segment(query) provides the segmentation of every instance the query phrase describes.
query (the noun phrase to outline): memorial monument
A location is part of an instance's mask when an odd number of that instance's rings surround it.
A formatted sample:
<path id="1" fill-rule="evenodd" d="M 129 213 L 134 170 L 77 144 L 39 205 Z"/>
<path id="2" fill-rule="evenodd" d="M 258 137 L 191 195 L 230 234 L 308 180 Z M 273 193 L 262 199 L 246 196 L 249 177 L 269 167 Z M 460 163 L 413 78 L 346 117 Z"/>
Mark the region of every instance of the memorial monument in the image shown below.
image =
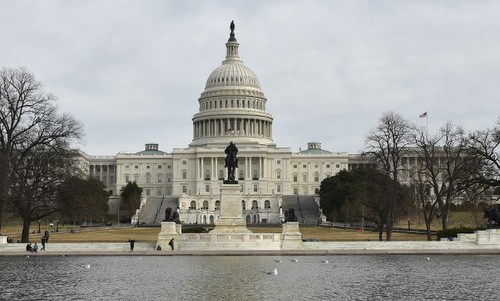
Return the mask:
<path id="1" fill-rule="evenodd" d="M 220 210 L 219 217 L 215 225 L 215 228 L 209 233 L 251 233 L 251 231 L 246 228 L 246 224 L 243 218 L 241 200 L 241 188 L 235 177 L 236 168 L 238 167 L 238 160 L 237 156 L 238 150 L 236 145 L 231 141 L 225 150 L 226 157 L 225 160 L 225 167 L 227 167 L 227 180 L 224 180 L 220 190 Z"/>

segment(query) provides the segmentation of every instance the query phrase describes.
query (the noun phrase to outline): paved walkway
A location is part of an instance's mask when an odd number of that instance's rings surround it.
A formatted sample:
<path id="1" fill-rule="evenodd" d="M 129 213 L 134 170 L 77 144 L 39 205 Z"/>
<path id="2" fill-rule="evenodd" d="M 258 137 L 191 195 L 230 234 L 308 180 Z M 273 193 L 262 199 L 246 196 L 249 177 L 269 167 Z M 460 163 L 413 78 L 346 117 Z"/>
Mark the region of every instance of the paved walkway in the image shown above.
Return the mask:
<path id="1" fill-rule="evenodd" d="M 290 256 L 305 255 L 386 255 L 397 254 L 418 255 L 416 254 L 427 255 L 472 254 L 476 255 L 483 254 L 489 254 L 500 255 L 500 245 L 489 245 L 479 246 L 475 244 L 466 244 L 458 242 L 422 242 L 415 244 L 408 242 L 350 242 L 324 243 L 325 248 L 318 248 L 312 249 L 310 244 L 304 243 L 304 248 L 291 250 L 173 250 L 155 251 L 155 243 L 146 243 L 136 242 L 134 251 L 130 251 L 129 243 L 48 243 L 45 251 L 40 251 L 33 253 L 25 251 L 25 244 L 0 244 L 0 256 L 124 256 L 253 256 L 276 255 Z"/>

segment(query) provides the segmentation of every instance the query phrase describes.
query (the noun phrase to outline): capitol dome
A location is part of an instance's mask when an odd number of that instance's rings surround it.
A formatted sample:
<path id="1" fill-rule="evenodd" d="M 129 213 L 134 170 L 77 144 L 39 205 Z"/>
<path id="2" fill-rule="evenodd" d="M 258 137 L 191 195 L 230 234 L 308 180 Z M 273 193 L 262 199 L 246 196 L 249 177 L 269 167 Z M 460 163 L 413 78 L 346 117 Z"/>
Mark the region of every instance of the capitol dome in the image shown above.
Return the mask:
<path id="1" fill-rule="evenodd" d="M 234 24 L 232 21 L 230 37 L 226 44 L 226 56 L 221 65 L 211 72 L 206 82 L 205 88 L 198 100 L 200 111 L 193 116 L 193 142 L 189 145 L 224 144 L 229 139 L 239 143 L 266 144 L 272 144 L 272 116 L 266 110 L 267 99 L 261 89 L 259 80 L 254 72 L 242 63 L 238 55 L 239 44 L 235 38 L 234 29 Z"/>
<path id="2" fill-rule="evenodd" d="M 207 79 L 205 89 L 220 87 L 234 86 L 249 87 L 260 89 L 260 84 L 258 79 L 254 72 L 249 68 L 243 65 L 241 61 L 224 61 L 223 64 L 214 70 Z"/>

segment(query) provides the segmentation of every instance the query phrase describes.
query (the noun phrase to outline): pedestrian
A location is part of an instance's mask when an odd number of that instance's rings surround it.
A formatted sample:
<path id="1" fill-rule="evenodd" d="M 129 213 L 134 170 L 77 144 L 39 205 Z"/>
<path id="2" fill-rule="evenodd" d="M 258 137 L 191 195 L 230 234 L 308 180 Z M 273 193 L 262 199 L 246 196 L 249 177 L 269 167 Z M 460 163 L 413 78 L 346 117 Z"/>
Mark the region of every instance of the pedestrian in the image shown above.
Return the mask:
<path id="1" fill-rule="evenodd" d="M 34 245 L 32 249 L 32 252 L 37 253 L 38 249 L 37 243 L 34 243 Z"/>
<path id="2" fill-rule="evenodd" d="M 32 251 L 32 248 L 31 243 L 28 243 L 26 246 L 26 251 Z"/>
<path id="3" fill-rule="evenodd" d="M 133 251 L 134 249 L 135 240 L 132 238 L 129 239 L 130 247 L 130 251 Z"/>
<path id="4" fill-rule="evenodd" d="M 174 250 L 174 238 L 173 238 L 168 242 L 170 243 L 168 243 L 171 248 L 171 250 Z"/>
<path id="5" fill-rule="evenodd" d="M 41 241 L 41 246 L 42 244 L 41 252 L 42 250 L 45 251 L 46 237 L 44 236 L 42 236 Z"/>
<path id="6" fill-rule="evenodd" d="M 49 239 L 49 231 L 47 230 L 45 230 L 44 234 L 45 238 L 45 242 L 48 243 Z"/>

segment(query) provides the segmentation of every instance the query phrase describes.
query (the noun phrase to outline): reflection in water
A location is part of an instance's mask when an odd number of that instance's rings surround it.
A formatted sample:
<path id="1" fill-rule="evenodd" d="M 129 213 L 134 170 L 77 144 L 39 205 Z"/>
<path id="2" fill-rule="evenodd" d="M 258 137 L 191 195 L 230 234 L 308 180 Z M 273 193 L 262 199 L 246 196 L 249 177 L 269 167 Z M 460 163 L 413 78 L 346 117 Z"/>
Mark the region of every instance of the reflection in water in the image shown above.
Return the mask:
<path id="1" fill-rule="evenodd" d="M 0 257 L 1 300 L 29 300 L 34 299 L 57 300 L 215 300 L 332 300 L 336 299 L 353 300 L 495 300 L 500 287 L 497 280 L 500 270 L 500 259 L 496 256 L 435 256 L 427 260 L 427 256 L 405 256 L 299 256 L 297 262 L 292 262 L 289 257 L 266 256 L 215 256 L 211 257 L 181 256 L 137 256 L 95 257 L 91 256 L 69 257 L 38 256 L 24 257 Z M 276 275 L 264 273 L 275 268 L 279 271 Z"/>

